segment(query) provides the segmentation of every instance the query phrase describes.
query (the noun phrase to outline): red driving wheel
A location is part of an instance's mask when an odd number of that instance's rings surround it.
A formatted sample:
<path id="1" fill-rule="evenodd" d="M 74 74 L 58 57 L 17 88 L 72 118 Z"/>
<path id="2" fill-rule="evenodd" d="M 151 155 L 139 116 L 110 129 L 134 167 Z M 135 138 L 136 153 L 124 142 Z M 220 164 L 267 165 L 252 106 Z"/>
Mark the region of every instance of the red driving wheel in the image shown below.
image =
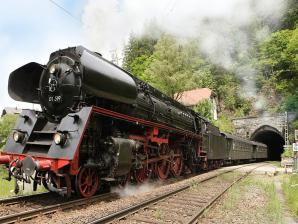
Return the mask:
<path id="1" fill-rule="evenodd" d="M 156 172 L 155 172 L 157 176 L 160 180 L 164 180 L 168 177 L 170 169 L 170 161 L 167 159 L 163 159 L 159 161 L 158 161 L 156 165 Z M 160 156 L 167 155 L 170 151 L 167 146 L 163 145 L 159 152 L 160 154 Z"/>
<path id="2" fill-rule="evenodd" d="M 79 172 L 76 178 L 76 186 L 78 194 L 82 196 L 83 197 L 90 197 L 94 195 L 97 191 L 99 186 L 99 178 L 97 174 L 95 169 L 93 168 L 81 167 L 83 168 L 80 168 Z"/>
<path id="3" fill-rule="evenodd" d="M 151 176 L 152 171 L 151 167 L 153 166 L 150 164 L 146 164 L 148 165 L 144 164 L 142 168 L 135 170 L 135 176 L 134 174 L 135 179 L 137 182 L 138 183 L 143 183 L 148 180 Z"/>
<path id="4" fill-rule="evenodd" d="M 180 176 L 182 171 L 183 164 L 183 160 L 181 150 L 178 148 L 177 147 L 174 151 L 174 158 L 172 160 L 171 167 L 170 165 L 170 170 L 173 176 L 176 177 Z"/>

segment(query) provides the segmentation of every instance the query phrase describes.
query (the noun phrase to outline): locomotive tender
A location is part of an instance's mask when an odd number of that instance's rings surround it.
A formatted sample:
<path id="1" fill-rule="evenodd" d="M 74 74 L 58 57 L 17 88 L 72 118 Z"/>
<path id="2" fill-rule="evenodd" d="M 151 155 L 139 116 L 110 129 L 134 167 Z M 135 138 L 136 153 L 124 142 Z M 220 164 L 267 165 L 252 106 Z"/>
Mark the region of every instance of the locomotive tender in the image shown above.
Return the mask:
<path id="1" fill-rule="evenodd" d="M 56 51 L 52 53 L 46 66 L 33 62 L 27 64 L 12 72 L 9 77 L 8 90 L 10 96 L 15 100 L 32 103 L 40 104 L 43 111 L 23 110 L 14 128 L 0 157 L 0 164 L 5 164 L 8 169 L 8 180 L 14 177 L 16 181 L 33 182 L 34 191 L 38 185 L 43 184 L 47 189 L 68 196 L 75 192 L 84 197 L 90 197 L 98 191 L 103 182 L 122 184 L 132 180 L 141 183 L 154 176 L 164 181 L 169 175 L 177 177 L 184 171 L 193 172 L 203 169 L 216 168 L 228 163 L 232 163 L 242 161 L 253 161 L 267 158 L 267 147 L 263 144 L 242 139 L 221 132 L 207 120 L 197 113 L 168 97 L 161 92 L 133 76 L 119 67 L 106 60 L 98 53 L 90 51 L 83 47 L 79 46 Z M 14 189 L 18 191 L 18 184 Z"/>

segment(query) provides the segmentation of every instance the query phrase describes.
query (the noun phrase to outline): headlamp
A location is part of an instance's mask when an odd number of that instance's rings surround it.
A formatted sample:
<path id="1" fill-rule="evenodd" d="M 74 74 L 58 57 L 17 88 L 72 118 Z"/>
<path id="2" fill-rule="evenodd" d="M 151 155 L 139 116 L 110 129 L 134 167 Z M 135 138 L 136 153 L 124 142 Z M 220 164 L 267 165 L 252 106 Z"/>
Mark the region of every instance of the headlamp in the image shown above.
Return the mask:
<path id="1" fill-rule="evenodd" d="M 15 142 L 19 143 L 23 142 L 24 138 L 25 138 L 25 134 L 24 133 L 19 131 L 15 131 L 13 134 L 13 138 Z"/>
<path id="2" fill-rule="evenodd" d="M 59 145 L 63 146 L 66 142 L 67 137 L 66 134 L 60 132 L 56 132 L 58 133 L 55 133 L 54 137 L 54 141 L 56 145 Z"/>

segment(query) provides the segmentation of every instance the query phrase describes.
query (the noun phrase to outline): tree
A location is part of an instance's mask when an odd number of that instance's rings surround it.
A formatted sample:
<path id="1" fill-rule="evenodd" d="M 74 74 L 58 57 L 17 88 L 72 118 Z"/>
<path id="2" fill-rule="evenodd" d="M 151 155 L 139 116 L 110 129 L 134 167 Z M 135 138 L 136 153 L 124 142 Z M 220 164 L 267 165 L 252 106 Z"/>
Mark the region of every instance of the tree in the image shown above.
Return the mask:
<path id="1" fill-rule="evenodd" d="M 11 132 L 11 131 L 15 124 L 18 116 L 13 114 L 7 114 L 3 116 L 0 121 L 0 148 L 2 148 L 5 144 L 8 137 Z"/>
<path id="2" fill-rule="evenodd" d="M 281 107 L 283 111 L 287 111 L 296 112 L 298 116 L 298 91 L 296 88 L 296 92 L 290 95 L 285 98 L 283 104 L 282 102 L 282 107 Z"/>
<path id="3" fill-rule="evenodd" d="M 150 83 L 155 87 L 174 99 L 179 99 L 181 92 L 198 86 L 198 78 L 197 74 L 205 72 L 201 68 L 205 64 L 204 60 L 199 57 L 198 52 L 196 46 L 192 43 L 184 44 L 186 45 L 179 44 L 177 40 L 173 37 L 169 35 L 165 35 L 160 38 L 155 47 L 155 51 L 152 55 L 152 61 L 148 67 L 145 72 L 146 77 L 149 77 Z"/>
<path id="4" fill-rule="evenodd" d="M 206 118 L 211 121 L 212 119 L 213 121 L 213 116 L 211 111 L 212 107 L 211 101 L 206 99 L 206 100 L 201 101 L 201 102 L 194 107 L 193 110 L 198 113 L 202 116 Z"/>
<path id="5" fill-rule="evenodd" d="M 289 0 L 287 1 L 288 5 L 288 9 L 286 13 L 284 15 L 281 21 L 282 21 L 281 24 L 280 28 L 283 29 L 295 29 L 296 26 L 298 22 L 298 0 Z"/>
<path id="6" fill-rule="evenodd" d="M 297 85 L 298 87 L 298 25 L 295 29 L 291 30 L 284 30 L 278 31 L 272 34 L 270 38 L 260 47 L 259 64 L 263 72 L 264 83 L 271 83 L 271 88 L 276 91 L 276 95 L 280 95 L 282 98 L 278 104 L 279 105 L 278 110 L 296 111 L 298 108 L 297 100 L 298 98 Z"/>
<path id="7" fill-rule="evenodd" d="M 270 38 L 261 46 L 260 53 L 260 64 L 264 74 L 268 78 L 274 79 L 276 80 L 274 88 L 281 92 L 285 95 L 295 92 L 298 84 L 298 26 L 293 30 L 284 30 L 273 33 Z"/>
<path id="8" fill-rule="evenodd" d="M 150 63 L 150 57 L 153 53 L 155 44 L 157 43 L 157 39 L 153 37 L 146 35 L 139 37 L 138 37 L 131 35 L 128 43 L 125 47 L 124 51 L 123 68 L 128 71 L 130 72 L 137 77 L 142 78 L 140 79 L 144 78 L 144 72 Z"/>
<path id="9" fill-rule="evenodd" d="M 233 123 L 230 118 L 229 118 L 225 115 L 224 114 L 220 116 L 218 120 L 214 121 L 214 123 L 222 132 L 233 133 L 235 132 L 235 127 Z"/>

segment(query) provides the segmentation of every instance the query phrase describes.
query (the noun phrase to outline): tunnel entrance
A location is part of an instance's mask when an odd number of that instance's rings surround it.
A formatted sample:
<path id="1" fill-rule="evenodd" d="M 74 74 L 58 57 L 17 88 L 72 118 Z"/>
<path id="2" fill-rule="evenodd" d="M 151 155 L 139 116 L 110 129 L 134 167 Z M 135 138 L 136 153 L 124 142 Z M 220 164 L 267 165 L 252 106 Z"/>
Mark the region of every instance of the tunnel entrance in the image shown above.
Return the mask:
<path id="1" fill-rule="evenodd" d="M 281 160 L 281 155 L 283 152 L 283 146 L 285 143 L 285 141 L 281 133 L 276 129 L 270 126 L 263 126 L 259 128 L 251 135 L 251 140 L 259 142 L 261 142 L 267 145 L 268 149 L 268 160 Z"/>

